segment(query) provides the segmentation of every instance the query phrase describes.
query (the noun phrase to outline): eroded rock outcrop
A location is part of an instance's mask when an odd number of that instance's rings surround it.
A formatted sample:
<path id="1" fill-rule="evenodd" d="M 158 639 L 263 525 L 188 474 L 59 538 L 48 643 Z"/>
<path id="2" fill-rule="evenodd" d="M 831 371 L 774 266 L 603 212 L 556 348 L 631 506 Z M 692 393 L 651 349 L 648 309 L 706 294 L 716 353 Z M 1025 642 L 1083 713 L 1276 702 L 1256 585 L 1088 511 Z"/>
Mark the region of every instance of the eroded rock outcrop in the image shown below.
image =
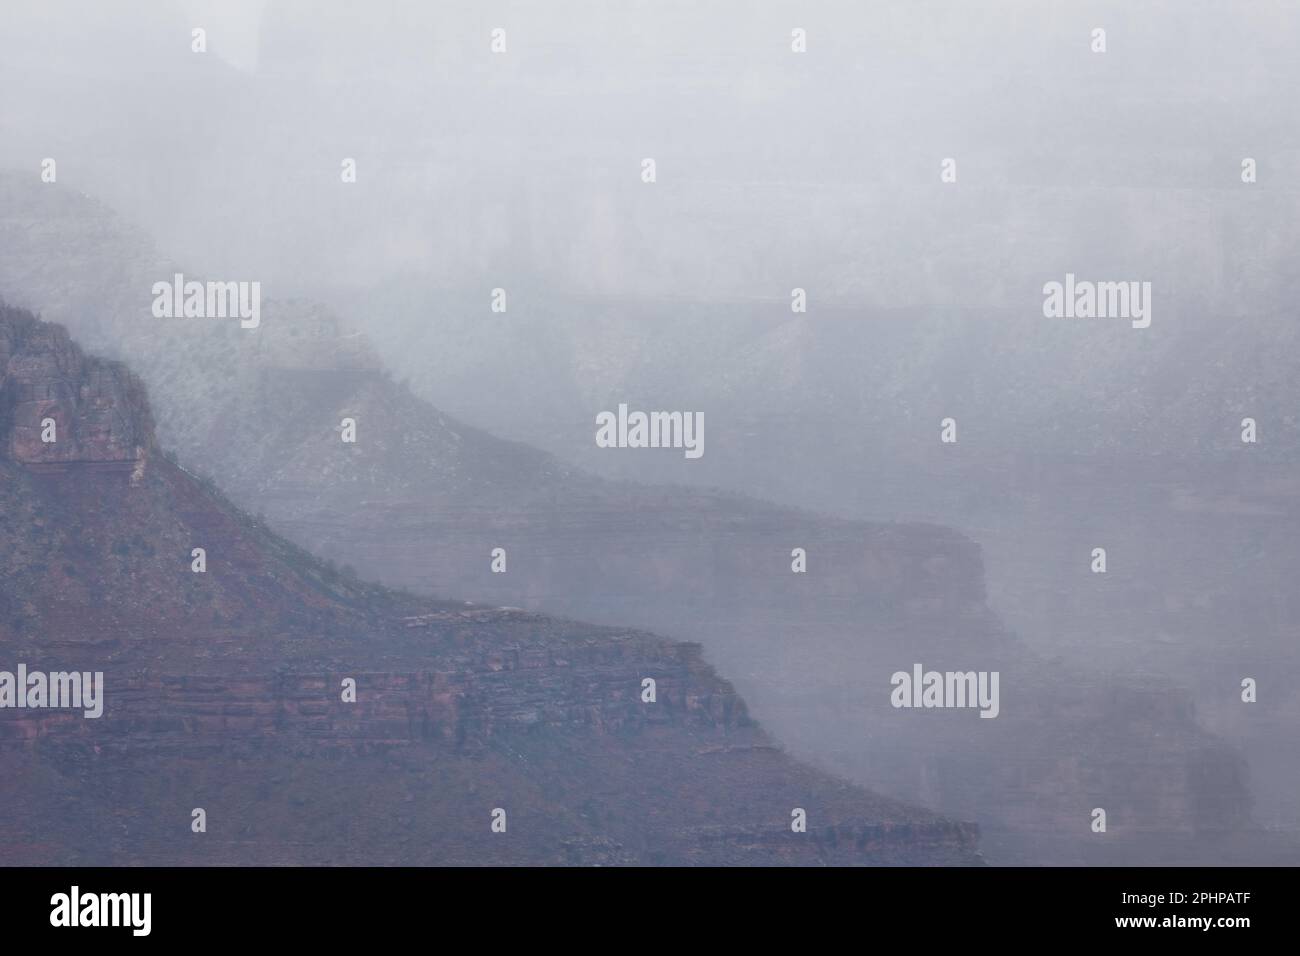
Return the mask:
<path id="1" fill-rule="evenodd" d="M 129 463 L 128 447 L 150 447 L 150 419 L 140 386 L 121 368 L 84 358 L 61 330 L 6 312 L 6 395 L 40 385 L 54 394 L 81 456 L 52 460 L 28 453 L 0 460 L 0 667 L 102 674 L 102 716 L 91 718 L 78 708 L 0 707 L 0 837 L 9 863 L 559 863 L 978 864 L 977 829 L 858 788 L 789 758 L 755 722 L 733 687 L 707 665 L 698 645 L 507 609 L 480 608 L 393 592 L 339 573 L 284 541 L 160 454 L 146 470 L 101 467 Z M 188 829 L 193 807 L 204 808 L 210 828 L 200 836 Z M 491 829 L 498 809 L 510 819 L 505 833 Z M 790 826 L 796 810 L 810 821 L 805 832 Z M 201 573 L 190 560 L 196 547 L 206 555 Z"/>
<path id="2" fill-rule="evenodd" d="M 1207 733 L 1184 692 L 1141 675 L 1107 674 L 1042 658 L 993 614 L 986 602 L 981 546 L 947 527 L 841 520 L 717 491 L 603 481 L 538 449 L 499 439 L 444 415 L 378 367 L 365 343 L 311 302 L 267 299 L 260 329 L 154 319 L 141 291 L 175 268 L 102 206 L 76 194 L 8 184 L 0 176 L 0 244 L 16 254 L 0 259 L 0 292 L 18 293 L 115 356 L 128 355 L 155 397 L 162 440 L 188 468 L 211 476 L 237 502 L 310 551 L 391 586 L 641 628 L 702 643 L 709 660 L 730 675 L 758 718 L 792 751 L 874 789 L 1015 835 L 1014 862 L 1069 862 L 1130 845 L 1127 837 L 1101 843 L 1079 824 L 1095 801 L 1117 793 L 1125 808 L 1118 825 L 1217 861 L 1202 839 L 1207 826 L 1239 826 L 1251 816 L 1248 778 L 1234 750 Z M 889 675 L 918 661 L 931 668 L 1001 670 L 1006 704 L 997 720 L 964 721 L 961 714 L 893 710 L 889 705 Z M 278 570 L 270 568 L 228 599 L 227 620 L 256 621 L 279 584 Z M 509 551 L 509 574 L 492 573 L 488 557 L 496 546 Z M 188 620 L 208 618 L 212 609 L 186 591 Z M 807 550 L 809 574 L 791 574 L 791 548 Z M 342 417 L 357 421 L 358 443 L 339 442 Z M 946 496 L 968 493 L 955 475 L 937 480 Z M 85 500 L 85 485 L 58 494 Z M 132 542 L 125 561 L 151 545 Z M 207 514 L 215 534 L 224 520 Z"/>
<path id="3" fill-rule="evenodd" d="M 0 427 L 5 435 L 4 452 L 11 460 L 30 465 L 57 465 L 75 462 L 106 464 L 133 464 L 145 458 L 154 443 L 153 423 L 143 384 L 119 362 L 84 357 L 61 326 L 44 323 L 16 310 L 0 307 Z"/>

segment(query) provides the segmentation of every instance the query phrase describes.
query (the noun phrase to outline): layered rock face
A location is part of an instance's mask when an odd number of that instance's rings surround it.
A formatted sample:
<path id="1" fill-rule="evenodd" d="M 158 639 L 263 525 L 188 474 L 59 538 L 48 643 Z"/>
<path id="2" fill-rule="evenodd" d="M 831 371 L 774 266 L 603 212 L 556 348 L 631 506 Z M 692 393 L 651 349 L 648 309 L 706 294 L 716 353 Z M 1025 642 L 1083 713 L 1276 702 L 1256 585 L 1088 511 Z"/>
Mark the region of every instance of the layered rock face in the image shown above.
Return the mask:
<path id="1" fill-rule="evenodd" d="M 213 418 L 213 431 L 191 446 L 194 458 L 296 541 L 362 574 L 397 586 L 655 629 L 699 641 L 784 744 L 859 782 L 958 816 L 979 819 L 1006 862 L 1134 863 L 1155 849 L 1187 862 L 1210 845 L 1234 859 L 1251 860 L 1259 849 L 1254 837 L 1223 850 L 1251 826 L 1245 768 L 1236 752 L 1203 731 L 1186 696 L 1167 684 L 1146 685 L 1039 658 L 1005 629 L 986 606 L 980 548 L 951 530 L 923 524 L 887 525 L 835 520 L 723 493 L 600 482 L 523 446 L 505 445 L 442 416 L 378 374 L 249 364 L 238 371 L 239 397 Z M 889 706 L 890 675 L 918 663 L 941 670 L 999 670 L 1008 705 L 992 722 L 969 713 L 900 711 Z M 321 420 L 313 431 L 259 436 L 259 409 L 274 409 L 282 421 Z M 1105 803 L 1113 808 L 1110 844 L 1100 845 L 1085 825 L 1092 807 Z M 332 422 L 353 416 L 360 434 L 357 446 L 342 444 Z M 810 573 L 791 573 L 793 547 L 807 551 Z M 507 552 L 507 572 L 494 574 L 490 554 L 498 547 Z M 239 457 L 216 458 L 219 448 L 245 449 Z"/>
<path id="2" fill-rule="evenodd" d="M 1142 862 L 1131 850 L 1139 833 L 1190 854 L 1209 853 L 1206 833 L 1250 828 L 1250 794 L 1238 755 L 1203 730 L 1185 696 L 1168 685 L 1105 674 L 1036 656 L 987 607 L 980 548 L 967 537 L 940 526 L 843 521 L 714 491 L 602 481 L 530 447 L 496 439 L 450 418 L 390 379 L 361 340 L 310 303 L 265 301 L 261 328 L 153 319 L 141 290 L 175 270 L 125 232 L 115 260 L 102 257 L 103 243 L 70 256 L 78 276 L 99 276 L 104 299 L 97 311 L 80 301 L 84 288 L 49 274 L 49 256 L 31 254 L 27 244 L 115 229 L 111 215 L 82 200 L 46 192 L 37 202 L 14 193 L 1 238 L 19 252 L 0 266 L 0 291 L 16 290 L 112 350 L 128 348 L 157 403 L 160 432 L 187 468 L 210 475 L 240 504 L 310 551 L 391 586 L 653 630 L 702 643 L 709 660 L 730 675 L 754 712 L 793 751 L 889 795 L 980 820 L 986 830 L 1007 834 L 1004 860 L 1019 862 Z M 896 710 L 889 705 L 890 676 L 917 663 L 938 670 L 1001 670 L 1004 705 L 996 721 L 969 712 Z M 1098 841 L 1088 829 L 1088 812 L 1108 799 L 1123 800 L 1118 839 Z M 791 573 L 793 548 L 807 551 L 809 573 Z M 344 417 L 358 425 L 355 445 L 339 440 Z M 494 548 L 506 551 L 507 572 L 492 572 Z M 1068 715 L 1054 704 L 1072 700 Z"/>
<path id="3" fill-rule="evenodd" d="M 93 421 L 117 422 L 99 446 L 83 441 L 80 460 L 0 458 L 0 670 L 102 673 L 102 716 L 88 719 L 80 708 L 0 707 L 0 837 L 10 863 L 623 863 L 942 864 L 979 862 L 975 828 L 867 792 L 790 759 L 751 718 L 741 697 L 704 662 L 699 646 L 528 613 L 430 601 L 346 578 L 285 542 L 165 458 L 127 460 L 117 435 L 143 450 L 154 446 L 143 393 L 121 369 L 83 358 L 62 332 L 10 311 L 0 317 L 0 339 L 11 343 L 9 369 L 66 369 L 56 388 L 98 400 L 69 403 L 68 431 L 84 435 Z M 194 809 L 204 810 L 206 830 L 191 829 Z M 206 555 L 201 573 L 191 559 L 196 547 Z"/>
<path id="4" fill-rule="evenodd" d="M 84 359 L 62 327 L 39 322 L 0 306 L 0 428 L 5 429 L 7 457 L 24 464 L 63 464 L 71 462 L 133 463 L 145 457 L 153 442 L 153 428 L 143 386 L 121 363 Z"/>

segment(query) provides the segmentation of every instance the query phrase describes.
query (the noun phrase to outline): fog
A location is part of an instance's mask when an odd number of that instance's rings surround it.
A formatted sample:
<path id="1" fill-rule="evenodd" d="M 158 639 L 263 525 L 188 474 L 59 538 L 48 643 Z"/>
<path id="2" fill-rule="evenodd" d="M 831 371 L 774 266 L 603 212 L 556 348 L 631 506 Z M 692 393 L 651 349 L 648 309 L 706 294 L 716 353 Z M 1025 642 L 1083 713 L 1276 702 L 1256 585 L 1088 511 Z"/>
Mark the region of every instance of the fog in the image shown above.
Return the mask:
<path id="1" fill-rule="evenodd" d="M 0 36 L 0 171 L 39 188 L 43 159 L 57 160 L 57 188 L 82 192 L 139 235 L 149 254 L 201 278 L 257 282 L 270 301 L 311 300 L 371 342 L 378 364 L 444 414 L 603 478 L 724 490 L 844 520 L 938 523 L 979 545 L 990 610 L 1042 659 L 1095 676 L 1170 686 L 1193 701 L 1197 724 L 1245 755 L 1255 823 L 1300 834 L 1296 631 L 1300 519 L 1300 336 L 1297 332 L 1300 140 L 1300 3 L 625 2 L 215 2 L 49 3 L 4 11 Z M 596 416 L 620 406 L 701 413 L 707 424 L 703 456 L 599 447 Z M 1124 316 L 1047 317 L 1044 285 L 1078 281 L 1150 283 L 1149 326 Z M 47 313 L 130 364 L 146 348 L 68 297 L 12 270 L 0 295 Z M 856 734 L 771 693 L 778 735 L 834 769 L 873 784 L 859 754 L 834 763 Z M 765 677 L 745 685 L 746 645 L 738 632 L 709 653 L 764 714 Z M 516 599 L 546 611 L 582 613 L 578 595 L 536 591 Z M 115 238 L 72 227 L 96 256 Z M 1242 702 L 1240 680 L 1263 677 L 1258 703 Z M 189 413 L 176 403 L 158 410 L 164 424 Z M 1107 549 L 1105 578 L 1091 566 L 1095 547 Z M 206 53 L 192 51 L 192 29 L 206 29 Z M 377 557 L 366 570 L 382 576 L 396 560 Z M 134 286 L 144 315 L 151 297 L 145 280 Z M 1244 418 L 1257 422 L 1258 441 L 1243 442 Z M 792 30 L 806 31 L 806 53 L 793 50 Z"/>

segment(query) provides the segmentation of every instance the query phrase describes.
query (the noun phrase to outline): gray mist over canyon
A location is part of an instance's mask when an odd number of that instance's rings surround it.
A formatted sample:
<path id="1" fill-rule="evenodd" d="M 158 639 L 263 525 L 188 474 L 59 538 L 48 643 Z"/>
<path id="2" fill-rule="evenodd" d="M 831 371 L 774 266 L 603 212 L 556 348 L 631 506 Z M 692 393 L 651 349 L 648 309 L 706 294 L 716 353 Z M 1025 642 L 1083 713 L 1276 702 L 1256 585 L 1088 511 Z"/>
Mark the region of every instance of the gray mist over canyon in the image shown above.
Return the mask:
<path id="1" fill-rule="evenodd" d="M 0 300 L 65 326 L 83 350 L 123 362 L 144 383 L 161 448 L 275 532 L 358 581 L 691 641 L 790 757 L 889 798 L 978 825 L 989 863 L 1293 863 L 1300 859 L 1300 649 L 1300 316 L 1299 3 L 625 3 L 55 2 L 4 11 L 0 39 Z M 891 675 L 923 669 L 1000 674 L 999 713 L 893 706 Z M 154 285 L 185 279 L 260 283 L 260 322 L 157 316 Z M 701 415 L 704 449 L 600 447 L 598 416 L 620 408 Z M 1081 308 L 1073 290 L 1089 282 L 1126 294 Z M 1052 315 L 1048 284 L 1068 285 L 1069 311 Z M 356 423 L 355 447 L 339 442 L 343 419 Z M 1096 807 L 1107 808 L 1108 832 L 1089 829 Z"/>

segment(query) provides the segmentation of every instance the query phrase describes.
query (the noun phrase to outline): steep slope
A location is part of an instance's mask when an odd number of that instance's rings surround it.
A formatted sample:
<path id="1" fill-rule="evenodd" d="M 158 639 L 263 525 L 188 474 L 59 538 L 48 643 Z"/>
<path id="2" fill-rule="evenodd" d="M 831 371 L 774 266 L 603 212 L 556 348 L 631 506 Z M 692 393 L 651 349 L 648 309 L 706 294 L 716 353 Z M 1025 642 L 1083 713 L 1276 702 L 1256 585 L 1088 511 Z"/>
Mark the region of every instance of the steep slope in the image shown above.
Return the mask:
<path id="1" fill-rule="evenodd" d="M 267 300 L 260 329 L 249 333 L 235 323 L 154 319 L 148 312 L 148 288 L 176 270 L 105 210 L 65 189 L 40 191 L 0 177 L 6 200 L 0 222 L 0 292 L 38 306 L 139 369 L 157 403 L 160 432 L 187 467 L 212 475 L 236 502 L 310 550 L 391 585 L 647 628 L 699 641 L 782 742 L 821 765 L 898 797 L 980 820 L 1006 860 L 1131 862 L 1149 859 L 1154 849 L 1186 860 L 1232 855 L 1222 844 L 1250 831 L 1250 797 L 1238 755 L 1202 731 L 1188 699 L 1166 683 L 1105 675 L 1039 658 L 1004 629 L 986 606 L 980 548 L 962 535 L 932 525 L 847 522 L 712 491 L 601 481 L 526 446 L 501 441 L 443 415 L 390 379 L 364 341 L 311 302 Z M 1001 670 L 1007 704 L 996 721 L 969 713 L 925 713 L 889 707 L 890 675 L 917 662 L 940 670 Z M 1118 807 L 1108 840 L 1095 840 L 1087 827 L 1089 809 L 1108 800 Z M 809 574 L 791 574 L 791 550 L 808 550 Z M 492 573 L 489 553 L 499 546 L 508 553 L 507 573 Z M 339 441 L 344 417 L 357 420 L 357 444 Z"/>
<path id="2" fill-rule="evenodd" d="M 974 829 L 854 788 L 788 759 L 748 716 L 743 701 L 703 663 L 697 646 L 526 614 L 433 602 L 344 579 L 267 531 L 156 451 L 142 385 L 120 365 L 84 357 L 62 330 L 8 308 L 0 312 L 0 415 L 8 451 L 0 462 L 0 641 L 4 670 L 104 672 L 102 717 L 88 719 L 75 709 L 0 709 L 0 849 L 5 863 L 956 863 L 976 861 Z M 25 430 L 33 393 L 69 437 L 34 447 L 13 435 Z M 789 827 L 795 807 L 809 814 L 806 834 Z M 190 831 L 192 809 L 206 811 L 207 831 Z M 504 834 L 490 827 L 497 808 L 507 811 Z M 656 680 L 655 701 L 643 702 L 643 679 Z M 347 677 L 356 681 L 355 704 L 339 692 Z M 206 569 L 193 571 L 195 547 L 205 549 Z"/>

